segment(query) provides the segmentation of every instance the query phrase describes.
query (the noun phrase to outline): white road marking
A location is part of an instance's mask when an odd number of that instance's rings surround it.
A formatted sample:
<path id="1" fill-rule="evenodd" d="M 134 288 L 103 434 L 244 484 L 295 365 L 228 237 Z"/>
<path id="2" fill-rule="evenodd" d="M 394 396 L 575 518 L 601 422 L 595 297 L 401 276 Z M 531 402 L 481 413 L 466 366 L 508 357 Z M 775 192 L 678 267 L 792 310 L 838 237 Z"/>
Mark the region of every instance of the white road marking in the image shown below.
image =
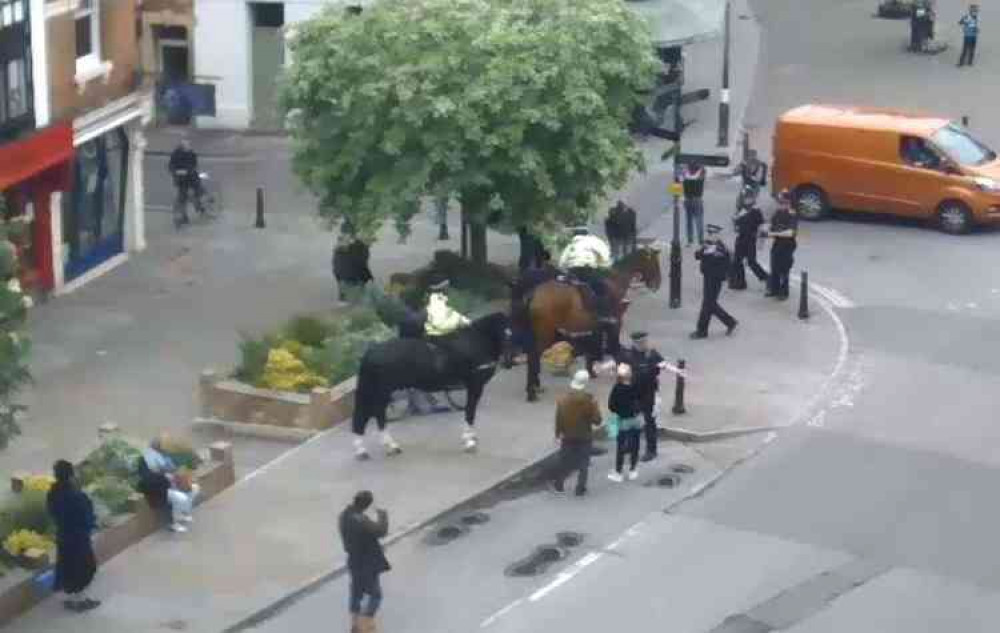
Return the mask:
<path id="1" fill-rule="evenodd" d="M 810 288 L 814 293 L 818 294 L 827 300 L 835 307 L 841 309 L 848 309 L 856 307 L 856 304 L 837 290 L 814 283 L 809 283 Z"/>
<path id="2" fill-rule="evenodd" d="M 502 608 L 487 618 L 480 624 L 480 628 L 485 628 L 491 625 L 506 614 L 518 606 L 523 602 L 523 599 L 518 599 Z"/>
<path id="3" fill-rule="evenodd" d="M 833 371 L 817 397 L 812 400 L 807 408 L 807 411 L 827 397 L 832 389 L 836 386 L 846 366 L 850 348 L 850 340 L 845 326 L 830 301 L 822 296 L 816 300 L 820 306 L 829 316 L 837 329 L 839 340 L 838 357 Z M 822 426 L 826 410 L 829 406 L 819 411 L 806 421 L 807 426 Z"/>
<path id="4" fill-rule="evenodd" d="M 266 472 L 292 455 L 298 452 L 304 448 L 309 444 L 337 430 L 335 427 L 319 433 L 318 433 L 304 442 L 292 448 L 268 463 L 247 474 L 232 486 L 231 489 L 236 487 L 251 480 L 257 476 Z"/>

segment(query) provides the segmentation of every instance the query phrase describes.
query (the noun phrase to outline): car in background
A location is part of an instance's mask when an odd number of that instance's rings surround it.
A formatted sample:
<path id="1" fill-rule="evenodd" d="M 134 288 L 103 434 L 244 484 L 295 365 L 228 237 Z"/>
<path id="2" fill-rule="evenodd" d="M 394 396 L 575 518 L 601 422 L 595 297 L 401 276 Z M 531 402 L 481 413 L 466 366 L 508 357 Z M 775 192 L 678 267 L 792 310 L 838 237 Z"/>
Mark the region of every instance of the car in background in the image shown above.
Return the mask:
<path id="1" fill-rule="evenodd" d="M 801 219 L 822 220 L 832 209 L 881 213 L 933 221 L 945 232 L 956 234 L 967 233 L 977 224 L 1000 223 L 1000 162 L 996 153 L 972 135 L 965 127 L 945 118 L 884 109 L 826 105 L 806 105 L 789 110 L 778 118 L 773 139 L 773 191 L 788 190 Z"/>

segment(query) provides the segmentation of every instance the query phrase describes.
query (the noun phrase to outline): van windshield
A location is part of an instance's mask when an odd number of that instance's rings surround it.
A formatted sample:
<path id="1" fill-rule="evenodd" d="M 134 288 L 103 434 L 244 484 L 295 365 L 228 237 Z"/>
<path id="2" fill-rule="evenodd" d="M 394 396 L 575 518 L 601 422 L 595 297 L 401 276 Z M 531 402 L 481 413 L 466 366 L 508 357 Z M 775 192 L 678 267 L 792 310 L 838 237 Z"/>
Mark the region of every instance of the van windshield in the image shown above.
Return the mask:
<path id="1" fill-rule="evenodd" d="M 964 166 L 977 166 L 996 160 L 997 154 L 974 138 L 963 128 L 954 124 L 950 124 L 936 131 L 931 138 L 936 146 L 946 153 L 952 159 Z"/>

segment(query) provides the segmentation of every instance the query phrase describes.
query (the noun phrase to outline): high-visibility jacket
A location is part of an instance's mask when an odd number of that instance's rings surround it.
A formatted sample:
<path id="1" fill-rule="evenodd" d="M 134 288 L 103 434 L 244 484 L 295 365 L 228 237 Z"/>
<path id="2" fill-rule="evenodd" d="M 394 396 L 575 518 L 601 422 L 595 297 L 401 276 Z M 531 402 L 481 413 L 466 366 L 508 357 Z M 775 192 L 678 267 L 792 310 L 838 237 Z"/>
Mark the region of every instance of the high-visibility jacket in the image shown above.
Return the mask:
<path id="1" fill-rule="evenodd" d="M 562 253 L 559 262 L 560 268 L 567 270 L 573 268 L 591 268 L 606 269 L 611 267 L 612 263 L 610 248 L 603 239 L 595 235 L 580 235 L 575 237 Z"/>
<path id="2" fill-rule="evenodd" d="M 470 320 L 465 316 L 455 310 L 449 305 L 447 296 L 442 293 L 433 293 L 429 296 L 426 312 L 425 331 L 428 336 L 438 336 L 443 335 L 470 324 Z"/>

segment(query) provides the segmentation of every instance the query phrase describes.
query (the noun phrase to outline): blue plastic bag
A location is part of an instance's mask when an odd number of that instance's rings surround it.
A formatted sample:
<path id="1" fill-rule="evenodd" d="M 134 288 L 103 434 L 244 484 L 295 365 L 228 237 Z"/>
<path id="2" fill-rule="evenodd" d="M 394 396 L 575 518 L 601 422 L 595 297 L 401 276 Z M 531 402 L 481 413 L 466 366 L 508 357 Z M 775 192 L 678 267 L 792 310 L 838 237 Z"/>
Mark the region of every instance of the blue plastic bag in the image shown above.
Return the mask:
<path id="1" fill-rule="evenodd" d="M 616 440 L 619 432 L 620 424 L 620 419 L 617 414 L 611 413 L 608 418 L 606 425 L 607 437 L 611 440 Z"/>
<path id="2" fill-rule="evenodd" d="M 55 575 L 55 571 L 53 567 L 44 571 L 33 578 L 33 583 L 35 591 L 41 595 L 48 595 L 54 591 Z"/>

